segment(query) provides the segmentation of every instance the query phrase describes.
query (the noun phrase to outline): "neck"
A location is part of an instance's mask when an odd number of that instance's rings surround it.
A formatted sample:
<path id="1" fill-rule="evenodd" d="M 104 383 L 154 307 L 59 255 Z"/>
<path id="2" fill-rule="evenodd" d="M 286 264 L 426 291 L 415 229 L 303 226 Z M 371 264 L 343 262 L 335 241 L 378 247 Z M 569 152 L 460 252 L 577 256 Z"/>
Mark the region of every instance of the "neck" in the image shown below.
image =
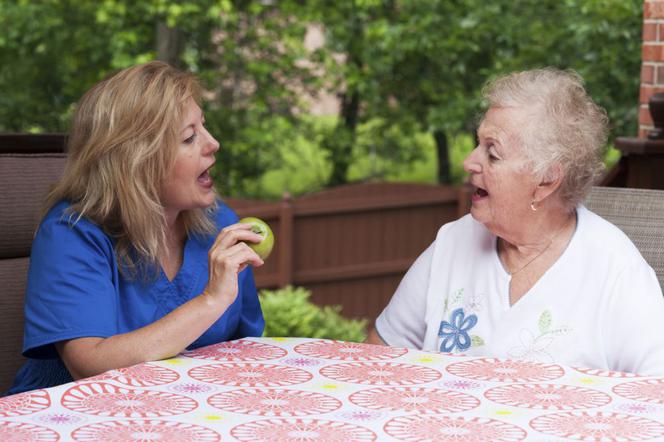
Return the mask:
<path id="1" fill-rule="evenodd" d="M 179 213 L 167 213 L 165 219 L 166 217 L 166 240 L 169 250 L 182 244 L 186 234 L 182 218 Z"/>
<path id="2" fill-rule="evenodd" d="M 166 247 L 160 259 L 162 269 L 169 280 L 173 280 L 177 274 L 182 264 L 186 232 L 180 216 L 170 217 L 166 217 Z"/>
<path id="3" fill-rule="evenodd" d="M 538 222 L 530 224 L 527 230 L 511 238 L 501 237 L 498 244 L 499 249 L 508 272 L 513 275 L 524 269 L 551 250 L 558 250 L 561 242 L 567 243 L 573 232 L 576 222 L 575 212 L 565 212 L 552 217 L 550 213 L 541 215 Z"/>
<path id="4" fill-rule="evenodd" d="M 575 223 L 576 217 L 575 211 L 551 210 L 545 211 L 539 210 L 536 212 L 531 212 L 526 224 L 520 220 L 513 220 L 523 226 L 519 231 L 502 232 L 498 234 L 502 241 L 511 248 L 526 251 L 534 249 L 541 250 L 542 246 L 546 246 L 551 238 L 558 232 Z"/>

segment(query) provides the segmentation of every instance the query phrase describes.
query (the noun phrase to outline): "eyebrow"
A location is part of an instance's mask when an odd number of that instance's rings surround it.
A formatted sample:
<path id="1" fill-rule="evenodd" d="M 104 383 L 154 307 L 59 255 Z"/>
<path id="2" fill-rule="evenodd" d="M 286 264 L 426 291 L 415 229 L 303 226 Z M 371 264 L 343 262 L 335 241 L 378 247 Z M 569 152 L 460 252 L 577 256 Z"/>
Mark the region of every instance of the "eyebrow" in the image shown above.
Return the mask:
<path id="1" fill-rule="evenodd" d="M 487 128 L 482 128 L 482 126 L 480 126 L 477 131 L 477 136 L 480 137 L 484 138 L 488 138 L 501 142 L 500 131 L 495 129 L 491 127 Z"/>
<path id="2" fill-rule="evenodd" d="M 181 134 L 185 132 L 187 129 L 192 128 L 192 130 L 195 130 L 195 126 L 194 124 L 190 124 L 181 129 Z"/>
<path id="3" fill-rule="evenodd" d="M 185 131 L 190 128 L 195 128 L 195 123 L 190 123 L 181 129 L 181 133 Z M 200 109 L 200 115 L 197 117 L 202 121 L 206 120 L 205 119 L 204 114 L 202 109 Z"/>

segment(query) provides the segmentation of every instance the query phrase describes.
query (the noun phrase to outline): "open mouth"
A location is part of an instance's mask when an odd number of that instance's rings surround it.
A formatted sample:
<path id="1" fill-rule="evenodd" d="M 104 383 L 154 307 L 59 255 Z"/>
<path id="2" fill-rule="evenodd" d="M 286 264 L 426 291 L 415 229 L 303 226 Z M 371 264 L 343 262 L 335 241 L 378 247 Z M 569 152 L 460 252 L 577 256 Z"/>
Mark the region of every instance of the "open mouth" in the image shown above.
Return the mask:
<path id="1" fill-rule="evenodd" d="M 200 185 L 207 188 L 211 188 L 213 185 L 213 180 L 209 172 L 210 170 L 211 169 L 206 169 L 203 173 L 198 176 L 197 181 Z"/>
<path id="2" fill-rule="evenodd" d="M 488 192 L 484 189 L 479 187 L 478 186 L 472 196 L 472 200 L 475 201 L 484 198 L 488 196 Z"/>

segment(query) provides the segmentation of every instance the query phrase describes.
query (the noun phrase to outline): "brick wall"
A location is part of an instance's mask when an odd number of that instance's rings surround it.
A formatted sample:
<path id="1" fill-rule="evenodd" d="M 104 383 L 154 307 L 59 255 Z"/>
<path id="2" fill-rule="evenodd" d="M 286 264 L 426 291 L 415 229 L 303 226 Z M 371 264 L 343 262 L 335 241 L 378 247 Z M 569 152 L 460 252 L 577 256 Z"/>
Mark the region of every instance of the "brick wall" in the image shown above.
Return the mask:
<path id="1" fill-rule="evenodd" d="M 643 28 L 642 39 L 643 40 L 642 53 L 641 84 L 639 118 L 639 137 L 645 137 L 648 131 L 654 127 L 648 109 L 648 101 L 653 93 L 664 92 L 664 0 L 644 0 Z"/>

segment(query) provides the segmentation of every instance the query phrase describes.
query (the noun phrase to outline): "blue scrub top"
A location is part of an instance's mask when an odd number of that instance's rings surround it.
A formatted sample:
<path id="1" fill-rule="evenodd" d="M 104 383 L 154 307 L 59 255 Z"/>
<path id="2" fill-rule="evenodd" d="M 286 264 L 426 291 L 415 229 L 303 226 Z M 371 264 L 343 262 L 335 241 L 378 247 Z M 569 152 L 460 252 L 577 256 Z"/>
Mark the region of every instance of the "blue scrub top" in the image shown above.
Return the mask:
<path id="1" fill-rule="evenodd" d="M 186 241 L 182 266 L 175 278 L 170 282 L 161 269 L 157 277 L 127 279 L 120 272 L 113 247 L 115 242 L 95 224 L 83 217 L 72 225 L 72 217 L 66 210 L 70 204 L 62 201 L 50 210 L 40 225 L 32 246 L 25 302 L 25 325 L 23 353 L 29 359 L 19 371 L 8 394 L 13 394 L 38 388 L 45 388 L 73 381 L 55 348 L 54 343 L 64 340 L 85 337 L 107 337 L 132 331 L 152 323 L 203 292 L 208 280 L 208 252 L 216 236 L 190 236 Z M 249 267 L 239 274 L 239 292 L 236 300 L 209 329 L 187 348 L 190 349 L 248 336 L 260 336 L 264 328 L 264 322 L 251 269 Z M 238 221 L 237 215 L 227 206 L 220 202 L 214 218 L 219 229 Z"/>

